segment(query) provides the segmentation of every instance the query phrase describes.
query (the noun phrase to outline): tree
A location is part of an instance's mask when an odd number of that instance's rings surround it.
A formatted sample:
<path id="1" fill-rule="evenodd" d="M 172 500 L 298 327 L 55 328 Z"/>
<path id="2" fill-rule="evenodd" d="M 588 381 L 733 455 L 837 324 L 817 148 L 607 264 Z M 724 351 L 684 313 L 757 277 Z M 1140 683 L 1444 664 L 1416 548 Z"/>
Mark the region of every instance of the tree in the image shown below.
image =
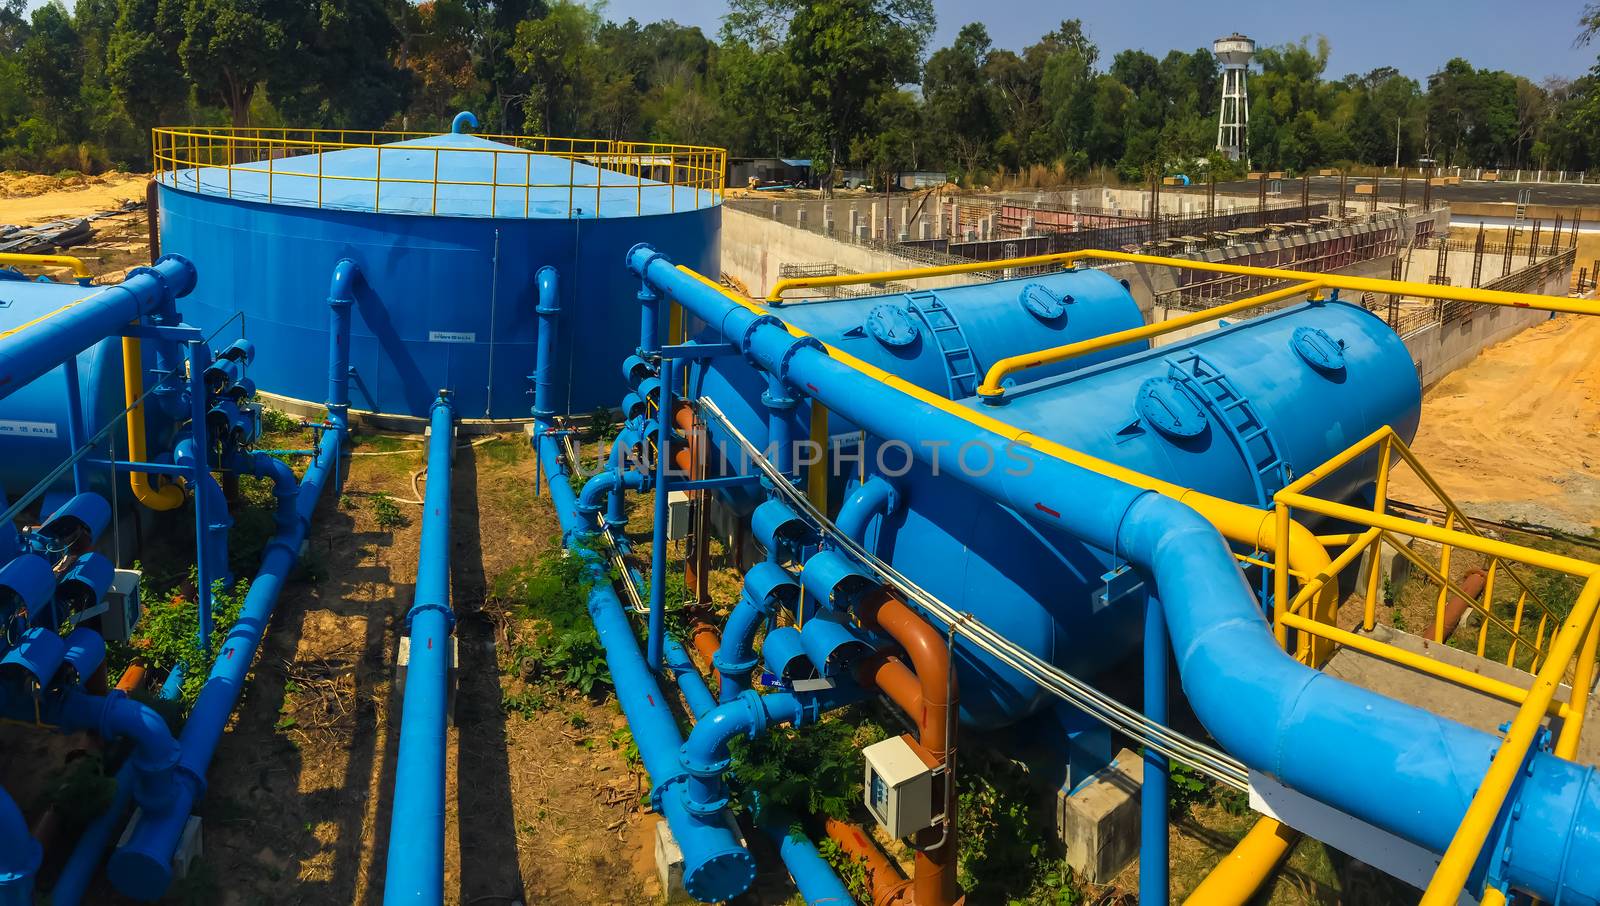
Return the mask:
<path id="1" fill-rule="evenodd" d="M 991 105 L 991 96 L 983 77 L 985 63 L 991 44 L 987 31 L 981 23 L 971 23 L 962 28 L 952 46 L 937 51 L 930 56 L 924 69 L 922 87 L 928 125 L 939 141 L 949 147 L 960 169 L 969 174 L 976 172 L 983 158 L 988 154 L 995 136 L 995 120 Z"/>
<path id="2" fill-rule="evenodd" d="M 602 21 L 595 9 L 565 0 L 558 0 L 543 17 L 518 23 L 510 55 L 521 72 L 529 78 L 530 90 L 523 107 L 525 114 L 524 127 L 533 134 L 573 134 L 583 97 L 582 89 L 593 65 L 595 42 Z"/>
<path id="3" fill-rule="evenodd" d="M 284 26 L 296 21 L 296 5 L 288 0 L 189 0 L 182 19 L 184 34 L 177 50 L 188 78 L 197 90 L 219 100 L 229 111 L 232 124 L 236 127 L 247 125 L 251 102 L 260 84 L 272 77 L 283 83 L 304 78 L 309 72 L 298 38 Z"/>

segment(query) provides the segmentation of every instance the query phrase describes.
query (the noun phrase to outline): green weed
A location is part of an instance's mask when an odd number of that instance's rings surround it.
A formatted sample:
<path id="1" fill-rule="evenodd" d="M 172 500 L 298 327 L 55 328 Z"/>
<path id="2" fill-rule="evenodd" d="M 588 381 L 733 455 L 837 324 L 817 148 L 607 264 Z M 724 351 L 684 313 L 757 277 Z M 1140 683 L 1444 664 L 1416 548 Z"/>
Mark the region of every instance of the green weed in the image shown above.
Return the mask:
<path id="1" fill-rule="evenodd" d="M 409 520 L 394 500 L 387 494 L 381 492 L 373 495 L 372 500 L 373 511 L 377 525 L 384 530 L 392 531 L 404 527 L 409 524 Z"/>

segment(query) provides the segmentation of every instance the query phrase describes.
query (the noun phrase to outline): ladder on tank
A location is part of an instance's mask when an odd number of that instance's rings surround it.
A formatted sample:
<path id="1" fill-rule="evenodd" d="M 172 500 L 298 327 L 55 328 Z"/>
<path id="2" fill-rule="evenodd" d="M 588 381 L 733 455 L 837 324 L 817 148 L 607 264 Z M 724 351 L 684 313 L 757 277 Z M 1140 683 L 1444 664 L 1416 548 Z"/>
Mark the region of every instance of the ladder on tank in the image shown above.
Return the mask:
<path id="1" fill-rule="evenodd" d="M 1172 379 L 1190 390 L 1230 437 L 1250 466 L 1258 504 L 1264 507 L 1270 506 L 1274 495 L 1290 482 L 1290 470 L 1268 425 L 1255 406 L 1220 369 L 1197 351 L 1167 358 Z"/>
<path id="2" fill-rule="evenodd" d="M 963 331 L 951 311 L 931 292 L 924 291 L 907 294 L 907 306 L 920 316 L 929 328 L 944 357 L 951 398 L 960 399 L 975 394 L 978 381 L 977 362 Z"/>

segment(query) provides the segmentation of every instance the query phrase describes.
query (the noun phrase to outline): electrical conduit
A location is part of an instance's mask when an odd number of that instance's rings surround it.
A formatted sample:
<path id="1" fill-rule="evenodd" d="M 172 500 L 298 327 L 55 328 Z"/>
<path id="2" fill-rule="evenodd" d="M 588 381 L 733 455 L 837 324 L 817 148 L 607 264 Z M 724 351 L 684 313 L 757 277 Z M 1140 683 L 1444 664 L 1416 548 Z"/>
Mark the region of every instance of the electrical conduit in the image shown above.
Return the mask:
<path id="1" fill-rule="evenodd" d="M 421 538 L 413 604 L 405 617 L 410 641 L 399 740 L 384 894 L 384 903 L 437 903 L 443 901 L 447 716 L 454 616 L 450 604 L 450 554 L 451 464 L 454 430 L 454 411 L 448 395 L 442 392 L 431 408 L 426 487 Z"/>

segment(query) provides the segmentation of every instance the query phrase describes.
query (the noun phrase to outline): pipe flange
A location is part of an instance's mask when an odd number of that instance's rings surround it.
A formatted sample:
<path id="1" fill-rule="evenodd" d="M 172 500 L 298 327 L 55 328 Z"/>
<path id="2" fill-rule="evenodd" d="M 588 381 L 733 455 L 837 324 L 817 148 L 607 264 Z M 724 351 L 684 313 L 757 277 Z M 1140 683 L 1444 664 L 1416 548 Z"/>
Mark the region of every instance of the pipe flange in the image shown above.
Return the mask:
<path id="1" fill-rule="evenodd" d="M 714 798 L 702 801 L 688 795 L 687 790 L 682 798 L 682 804 L 687 812 L 701 818 L 714 818 L 728 808 L 731 803 L 731 798 L 726 792 Z"/>
<path id="2" fill-rule="evenodd" d="M 448 630 L 453 631 L 456 624 L 456 618 L 450 606 L 434 602 L 423 604 L 415 604 L 408 610 L 405 620 L 405 633 L 410 636 L 414 617 L 418 614 L 430 611 L 439 612 L 445 616 Z"/>
<path id="3" fill-rule="evenodd" d="M 748 362 L 755 366 L 760 367 L 752 354 L 752 349 L 754 334 L 761 326 L 774 326 L 780 328 L 785 328 L 784 322 L 771 314 L 762 314 L 753 319 L 746 327 L 740 338 L 740 351 Z"/>
<path id="4" fill-rule="evenodd" d="M 658 251 L 651 245 L 647 243 L 638 243 L 631 247 L 625 254 L 625 262 L 631 271 L 642 280 L 646 280 L 645 274 L 650 264 L 657 260 L 664 260 L 668 258 L 665 254 Z M 634 266 L 634 257 L 642 251 L 646 251 L 649 253 L 640 264 Z"/>
<path id="5" fill-rule="evenodd" d="M 811 336 L 807 336 L 796 339 L 785 352 L 778 364 L 778 377 L 787 384 L 792 383 L 789 374 L 793 357 L 803 349 L 814 349 L 824 355 L 828 354 L 825 346 L 817 339 Z"/>
<path id="6" fill-rule="evenodd" d="M 172 287 L 164 274 L 152 266 L 141 266 L 128 271 L 123 282 L 136 276 L 148 276 L 155 280 L 160 287 L 164 300 L 169 302 L 175 300 Z"/>
<path id="7" fill-rule="evenodd" d="M 746 660 L 735 661 L 730 658 L 723 658 L 721 654 L 721 648 L 712 658 L 713 666 L 723 675 L 744 675 L 754 670 L 759 664 L 759 658 L 753 657 Z"/>

